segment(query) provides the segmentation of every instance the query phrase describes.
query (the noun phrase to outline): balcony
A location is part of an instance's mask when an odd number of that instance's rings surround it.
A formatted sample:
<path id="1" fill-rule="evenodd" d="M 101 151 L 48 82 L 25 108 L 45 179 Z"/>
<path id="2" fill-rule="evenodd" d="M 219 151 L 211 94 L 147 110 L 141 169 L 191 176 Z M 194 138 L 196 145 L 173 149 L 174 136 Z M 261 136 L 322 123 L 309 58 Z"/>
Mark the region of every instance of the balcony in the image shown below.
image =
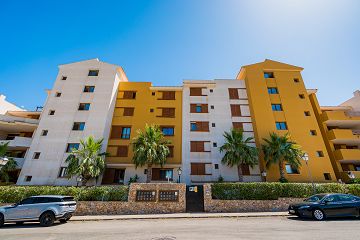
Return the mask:
<path id="1" fill-rule="evenodd" d="M 334 130 L 330 130 L 327 134 L 328 139 L 334 144 L 357 145 L 360 144 L 360 135 L 356 134 L 354 134 L 352 130 L 348 129 L 332 129 Z"/>
<path id="2" fill-rule="evenodd" d="M 340 176 L 343 181 L 347 183 L 350 182 L 351 178 L 350 179 L 349 173 L 353 174 L 355 177 L 355 179 L 360 179 L 360 171 L 350 171 L 346 172 L 340 172 Z"/>
<path id="3" fill-rule="evenodd" d="M 353 129 L 360 128 L 360 116 L 355 112 L 344 113 L 346 112 L 344 111 L 326 111 L 322 113 L 321 117 L 322 121 L 326 123 L 327 126 L 337 126 L 343 128 L 351 128 Z"/>
<path id="4" fill-rule="evenodd" d="M 360 161 L 360 149 L 337 149 L 339 150 L 335 150 L 334 153 L 336 160 L 337 160 L 343 163 L 355 163 L 355 162 L 359 163 Z"/>
<path id="5" fill-rule="evenodd" d="M 29 148 L 31 144 L 32 140 L 32 138 L 26 137 L 20 137 L 16 136 L 13 140 L 0 140 L 0 143 L 1 145 L 7 143 L 8 141 L 8 146 L 10 149 L 13 148 Z"/>

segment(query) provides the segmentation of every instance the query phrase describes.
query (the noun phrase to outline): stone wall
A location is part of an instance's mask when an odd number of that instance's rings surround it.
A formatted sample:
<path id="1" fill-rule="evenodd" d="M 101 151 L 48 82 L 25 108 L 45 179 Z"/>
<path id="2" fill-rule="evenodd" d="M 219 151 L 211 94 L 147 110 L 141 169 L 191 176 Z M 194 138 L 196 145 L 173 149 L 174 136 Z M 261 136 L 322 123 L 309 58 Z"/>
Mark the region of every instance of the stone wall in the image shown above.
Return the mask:
<path id="1" fill-rule="evenodd" d="M 264 212 L 287 211 L 289 204 L 299 202 L 303 199 L 293 198 L 280 198 L 277 200 L 224 200 L 212 199 L 211 184 L 204 184 L 204 208 L 205 212 Z"/>

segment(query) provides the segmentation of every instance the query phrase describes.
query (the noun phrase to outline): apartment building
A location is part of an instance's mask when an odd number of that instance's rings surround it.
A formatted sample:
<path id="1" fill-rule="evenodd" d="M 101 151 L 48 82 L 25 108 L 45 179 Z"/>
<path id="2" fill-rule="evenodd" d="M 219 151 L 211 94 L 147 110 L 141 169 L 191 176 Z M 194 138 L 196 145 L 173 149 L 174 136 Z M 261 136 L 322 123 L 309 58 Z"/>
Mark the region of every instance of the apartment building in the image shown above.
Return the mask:
<path id="1" fill-rule="evenodd" d="M 360 91 L 358 90 L 354 92 L 354 97 L 343 103 L 338 106 L 320 106 L 316 97 L 316 91 L 314 90 L 309 92 L 310 99 L 323 137 L 324 138 L 330 159 L 337 178 L 345 182 L 349 182 L 353 178 L 360 178 Z"/>
<path id="2" fill-rule="evenodd" d="M 111 123 L 116 102 L 117 91 L 119 83 L 127 80 L 126 76 L 121 67 L 115 65 L 102 62 L 97 59 L 90 60 L 61 65 L 53 87 L 50 91 L 41 115 L 39 125 L 33 136 L 33 140 L 25 160 L 24 165 L 18 180 L 17 184 L 22 185 L 76 185 L 76 179 L 66 179 L 66 167 L 65 160 L 68 156 L 71 149 L 79 147 L 79 140 L 91 135 L 98 139 L 103 137 L 104 141 L 103 151 L 106 150 L 107 142 L 109 138 Z"/>
<path id="3" fill-rule="evenodd" d="M 107 167 L 102 180 L 102 184 L 120 184 L 127 183 L 131 177 L 138 176 L 138 182 L 146 182 L 147 166 L 135 168 L 132 160 L 133 152 L 131 145 L 131 140 L 137 136 L 138 130 L 144 130 L 146 124 L 151 125 L 156 125 L 160 127 L 166 139 L 170 141 L 170 154 L 164 166 L 152 166 L 152 182 L 171 181 L 178 181 L 177 170 L 181 167 L 182 159 L 182 87 L 155 87 L 149 82 L 122 82 L 119 86 L 115 108 L 107 150 L 110 155 L 106 159 L 106 165 Z"/>
<path id="4" fill-rule="evenodd" d="M 257 146 L 260 148 L 264 138 L 269 138 L 270 132 L 275 132 L 281 135 L 288 133 L 291 139 L 300 145 L 304 151 L 308 154 L 308 166 L 304 160 L 302 166 L 299 170 L 293 169 L 288 163 L 285 167 L 286 171 L 286 178 L 291 182 L 307 182 L 311 181 L 310 172 L 314 181 L 319 182 L 324 182 L 337 181 L 324 140 L 320 131 L 316 116 L 302 78 L 301 73 L 303 68 L 266 59 L 264 62 L 243 66 L 236 78 L 245 81 L 255 136 Z M 261 157 L 260 170 L 266 172 L 266 181 L 278 181 L 280 176 L 278 166 L 274 165 L 266 170 L 262 154 Z"/>
<path id="5" fill-rule="evenodd" d="M 183 141 L 182 152 L 184 180 L 187 184 L 199 184 L 207 182 L 217 182 L 221 176 L 226 181 L 238 181 L 239 179 L 237 167 L 229 167 L 220 163 L 223 156 L 218 149 L 225 143 L 224 132 L 228 132 L 233 128 L 241 128 L 244 132 L 244 137 L 254 137 L 252 121 L 246 89 L 245 81 L 241 80 L 189 80 L 183 82 Z M 242 169 L 244 177 L 244 181 L 261 181 L 259 166 L 251 167 L 243 165 Z M 255 146 L 255 139 L 252 145 Z"/>
<path id="6" fill-rule="evenodd" d="M 33 134 L 37 127 L 39 122 L 40 112 L 38 111 L 27 111 L 7 101 L 5 95 L 0 95 L 0 145 L 7 143 L 8 145 L 8 152 L 6 153 L 6 157 L 11 157 L 15 159 L 17 163 L 17 169 L 10 174 L 10 182 L 16 182 L 19 174 L 24 162 L 26 155 L 31 143 Z"/>

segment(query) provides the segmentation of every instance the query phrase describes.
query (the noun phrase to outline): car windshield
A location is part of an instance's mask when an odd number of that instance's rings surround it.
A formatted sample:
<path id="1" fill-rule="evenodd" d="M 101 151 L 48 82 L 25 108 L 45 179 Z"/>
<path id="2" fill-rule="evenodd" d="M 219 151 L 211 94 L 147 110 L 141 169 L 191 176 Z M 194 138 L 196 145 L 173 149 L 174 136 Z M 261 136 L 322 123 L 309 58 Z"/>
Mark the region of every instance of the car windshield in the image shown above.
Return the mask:
<path id="1" fill-rule="evenodd" d="M 74 201 L 74 198 L 72 197 L 63 197 L 62 200 L 64 202 L 70 201 Z"/>
<path id="2" fill-rule="evenodd" d="M 317 202 L 323 199 L 326 195 L 324 194 L 316 194 L 318 195 L 314 195 L 306 199 L 305 198 L 305 202 Z"/>

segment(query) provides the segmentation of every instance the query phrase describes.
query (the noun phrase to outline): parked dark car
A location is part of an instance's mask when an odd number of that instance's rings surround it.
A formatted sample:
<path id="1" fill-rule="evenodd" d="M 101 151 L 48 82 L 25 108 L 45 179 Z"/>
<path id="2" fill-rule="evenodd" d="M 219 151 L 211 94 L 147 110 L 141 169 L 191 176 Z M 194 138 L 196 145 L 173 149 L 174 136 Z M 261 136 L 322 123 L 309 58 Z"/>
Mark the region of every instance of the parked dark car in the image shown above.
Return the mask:
<path id="1" fill-rule="evenodd" d="M 14 222 L 17 224 L 21 224 L 25 222 L 31 222 L 35 221 L 40 222 L 40 226 L 51 226 L 57 219 L 62 223 L 67 222 L 72 216 L 76 209 L 76 203 L 73 197 L 69 196 L 51 195 L 45 195 L 41 196 L 34 196 L 24 199 L 18 203 L 13 205 L 0 207 L 0 227 L 7 222 Z"/>
<path id="2" fill-rule="evenodd" d="M 289 214 L 296 215 L 300 217 L 309 218 L 313 218 L 320 221 L 325 219 L 328 217 L 348 217 L 352 216 L 359 217 L 360 215 L 360 197 L 355 196 L 350 194 L 316 194 L 304 200 L 304 202 L 289 205 Z"/>

